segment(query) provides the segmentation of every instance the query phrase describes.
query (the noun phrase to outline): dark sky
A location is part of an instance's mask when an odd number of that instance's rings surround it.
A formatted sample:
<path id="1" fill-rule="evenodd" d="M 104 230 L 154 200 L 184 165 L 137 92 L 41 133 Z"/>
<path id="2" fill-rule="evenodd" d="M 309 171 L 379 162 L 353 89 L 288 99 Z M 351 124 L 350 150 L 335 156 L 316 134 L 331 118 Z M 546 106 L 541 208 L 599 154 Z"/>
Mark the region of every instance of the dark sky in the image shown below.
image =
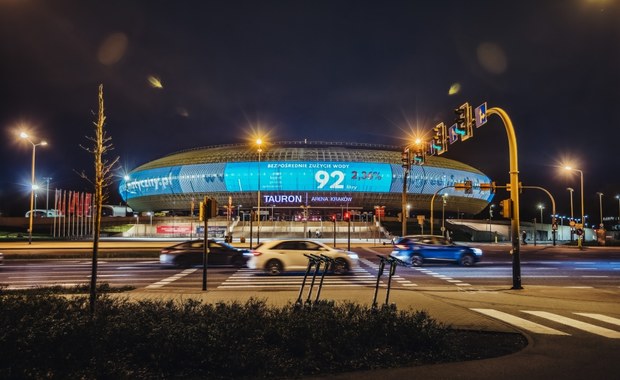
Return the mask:
<path id="1" fill-rule="evenodd" d="M 467 101 L 476 106 L 483 102 L 505 109 L 513 120 L 518 140 L 520 178 L 524 185 L 545 187 L 555 195 L 559 213 L 569 214 L 568 186 L 575 187 L 575 208 L 578 208 L 579 179 L 561 172 L 556 166 L 570 162 L 584 171 L 586 211 L 598 223 L 598 192 L 603 192 L 604 214 L 617 217 L 620 174 L 618 167 L 620 80 L 620 7 L 617 0 L 455 1 L 166 1 L 0 0 L 0 123 L 3 138 L 0 153 L 0 211 L 21 215 L 28 207 L 31 147 L 15 137 L 20 125 L 27 126 L 34 139 L 45 138 L 51 145 L 37 149 L 37 177 L 53 177 L 50 187 L 84 191 L 92 188 L 74 172 L 91 169 L 93 158 L 78 145 L 88 145 L 97 108 L 97 86 L 104 83 L 108 131 L 122 167 L 129 169 L 164 155 L 191 147 L 244 142 L 256 128 L 269 132 L 269 140 L 347 141 L 401 145 L 412 131 L 428 131 L 439 121 L 452 125 L 454 108 Z M 502 185 L 508 182 L 508 145 L 504 127 L 495 116 L 469 140 L 451 145 L 445 157 L 463 161 L 481 170 Z M 537 204 L 542 202 L 550 212 L 550 200 L 541 192 L 526 189 L 522 196 L 522 218 L 538 216 Z M 153 88 L 147 77 L 158 77 L 164 88 Z M 508 197 L 502 191 L 496 200 Z"/>

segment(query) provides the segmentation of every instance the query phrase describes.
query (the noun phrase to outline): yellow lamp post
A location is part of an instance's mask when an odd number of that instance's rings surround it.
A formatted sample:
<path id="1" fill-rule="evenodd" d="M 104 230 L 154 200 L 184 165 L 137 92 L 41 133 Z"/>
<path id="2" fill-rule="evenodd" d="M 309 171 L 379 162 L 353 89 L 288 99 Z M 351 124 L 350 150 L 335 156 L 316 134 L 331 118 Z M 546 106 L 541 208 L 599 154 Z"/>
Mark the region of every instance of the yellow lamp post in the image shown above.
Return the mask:
<path id="1" fill-rule="evenodd" d="M 36 147 L 39 146 L 47 146 L 47 141 L 43 140 L 38 143 L 34 143 L 26 132 L 21 132 L 19 137 L 29 142 L 32 146 L 32 153 L 31 176 L 31 191 L 30 204 L 29 227 L 29 244 L 33 243 L 32 242 L 32 234 L 33 224 L 34 204 L 35 180 L 35 169 Z"/>

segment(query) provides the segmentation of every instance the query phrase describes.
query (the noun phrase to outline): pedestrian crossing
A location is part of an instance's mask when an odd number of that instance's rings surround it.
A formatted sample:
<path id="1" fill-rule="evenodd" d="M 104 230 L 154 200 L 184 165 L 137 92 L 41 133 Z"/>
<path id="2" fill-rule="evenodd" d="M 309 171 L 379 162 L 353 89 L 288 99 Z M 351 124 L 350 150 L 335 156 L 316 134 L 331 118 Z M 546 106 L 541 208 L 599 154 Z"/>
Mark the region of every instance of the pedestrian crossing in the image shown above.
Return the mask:
<path id="1" fill-rule="evenodd" d="M 267 288 L 299 288 L 303 281 L 304 276 L 299 274 L 287 274 L 279 276 L 271 276 L 262 271 L 253 269 L 239 269 L 220 284 L 216 289 L 244 289 Z M 352 270 L 351 276 L 338 276 L 327 274 L 324 278 L 323 283 L 323 287 L 336 287 L 340 288 L 353 287 L 363 287 L 374 286 L 376 283 L 376 278 L 363 268 L 359 267 Z M 315 287 L 320 283 L 321 273 L 317 273 L 315 281 Z M 312 279 L 313 271 L 308 276 L 306 282 L 307 287 Z"/>
<path id="2" fill-rule="evenodd" d="M 532 310 L 518 310 L 519 315 L 516 315 L 494 309 L 478 308 L 469 308 L 473 311 L 504 322 L 521 329 L 537 334 L 564 336 L 574 335 L 574 333 L 566 331 L 577 330 L 611 339 L 620 339 L 620 332 L 614 326 L 620 326 L 620 319 L 602 314 L 594 313 L 572 312 L 570 317 L 568 316 L 546 311 Z M 602 322 L 607 326 L 601 326 L 593 322 L 599 323 Z M 582 319 L 576 319 L 573 315 L 584 318 Z M 551 323 L 553 327 L 548 326 L 547 323 Z"/>

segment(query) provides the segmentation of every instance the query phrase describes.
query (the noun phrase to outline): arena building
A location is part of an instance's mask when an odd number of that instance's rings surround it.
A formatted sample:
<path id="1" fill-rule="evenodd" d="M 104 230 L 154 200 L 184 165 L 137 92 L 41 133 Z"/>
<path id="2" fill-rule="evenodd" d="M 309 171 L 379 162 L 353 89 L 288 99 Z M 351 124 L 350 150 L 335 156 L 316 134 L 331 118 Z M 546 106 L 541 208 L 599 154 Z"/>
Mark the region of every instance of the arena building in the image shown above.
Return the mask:
<path id="1" fill-rule="evenodd" d="M 177 152 L 142 165 L 129 172 L 127 181 L 122 180 L 118 187 L 121 196 L 135 211 L 174 211 L 177 215 L 195 213 L 199 201 L 208 196 L 216 199 L 223 215 L 230 206 L 231 215 L 243 215 L 257 208 L 260 195 L 261 219 L 294 220 L 306 216 L 315 218 L 342 214 L 346 211 L 365 216 L 381 214 L 396 215 L 402 208 L 403 174 L 401 147 L 356 143 L 302 142 L 278 142 L 263 146 L 260 153 L 255 146 L 247 144 L 213 146 Z M 407 203 L 411 215 L 428 214 L 432 195 L 444 187 L 469 180 L 473 182 L 473 190 L 468 193 L 450 187 L 440 191 L 448 195 L 444 210 L 475 215 L 486 207 L 494 195 L 478 186 L 491 181 L 486 175 L 471 166 L 447 158 L 430 156 L 422 166 L 413 166 L 408 177 Z M 442 210 L 441 197 L 436 197 L 435 210 Z"/>

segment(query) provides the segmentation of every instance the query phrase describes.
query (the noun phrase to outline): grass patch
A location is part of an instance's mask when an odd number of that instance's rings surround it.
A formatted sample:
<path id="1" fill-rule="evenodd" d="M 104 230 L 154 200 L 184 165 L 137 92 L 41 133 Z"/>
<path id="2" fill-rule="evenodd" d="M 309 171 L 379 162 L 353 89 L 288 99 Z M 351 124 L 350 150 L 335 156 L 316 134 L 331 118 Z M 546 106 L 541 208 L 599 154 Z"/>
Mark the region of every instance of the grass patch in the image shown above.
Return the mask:
<path id="1" fill-rule="evenodd" d="M 291 307 L 270 307 L 263 301 L 251 300 L 243 304 L 237 302 L 209 304 L 194 300 L 180 301 L 133 301 L 107 296 L 100 297 L 96 316 L 92 320 L 88 313 L 88 299 L 84 297 L 63 297 L 51 295 L 0 295 L 0 358 L 0 378 L 206 378 L 213 379 L 236 378 L 287 378 L 308 375 L 439 362 L 458 359 L 467 339 L 460 333 L 437 322 L 423 311 L 399 311 L 394 308 L 385 308 L 377 311 L 352 303 L 338 304 L 322 303 L 311 309 L 297 310 Z"/>

